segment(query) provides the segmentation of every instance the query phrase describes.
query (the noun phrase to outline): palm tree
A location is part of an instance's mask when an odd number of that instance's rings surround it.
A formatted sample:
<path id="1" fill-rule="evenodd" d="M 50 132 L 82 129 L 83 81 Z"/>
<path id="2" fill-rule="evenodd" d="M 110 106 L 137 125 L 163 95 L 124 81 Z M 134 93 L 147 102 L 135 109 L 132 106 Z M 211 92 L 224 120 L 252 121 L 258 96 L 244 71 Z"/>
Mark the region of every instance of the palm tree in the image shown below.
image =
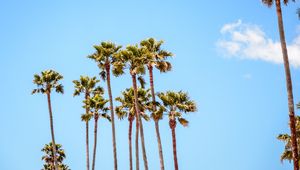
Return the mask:
<path id="1" fill-rule="evenodd" d="M 161 45 L 163 44 L 163 41 L 157 41 L 153 38 L 149 38 L 140 42 L 141 46 L 146 48 L 147 52 L 147 58 L 146 62 L 149 73 L 150 83 L 151 92 L 152 96 L 153 108 L 152 117 L 155 123 L 156 135 L 157 139 L 158 147 L 160 162 L 160 166 L 161 170 L 164 170 L 164 164 L 163 153 L 160 135 L 159 126 L 159 120 L 163 119 L 162 118 L 161 115 L 155 115 L 156 110 L 156 106 L 155 104 L 156 102 L 155 97 L 154 82 L 153 71 L 153 67 L 155 67 L 162 73 L 164 73 L 171 70 L 172 66 L 170 62 L 166 61 L 167 58 L 173 56 L 173 54 L 167 51 L 161 49 Z"/>
<path id="2" fill-rule="evenodd" d="M 163 111 L 167 111 L 168 112 L 169 120 L 169 125 L 171 129 L 172 134 L 173 152 L 174 160 L 174 164 L 175 170 L 178 170 L 177 152 L 176 143 L 176 135 L 175 130 L 177 122 L 176 123 L 177 119 L 181 125 L 182 124 L 185 128 L 188 124 L 188 121 L 182 117 L 182 113 L 194 112 L 197 110 L 196 105 L 196 103 L 189 98 L 188 94 L 181 91 L 178 92 L 168 91 L 165 93 L 162 92 L 158 93 L 158 96 L 162 101 L 164 107 L 160 107 L 159 111 L 161 115 Z"/>
<path id="3" fill-rule="evenodd" d="M 121 119 L 124 119 L 124 117 L 128 117 L 129 125 L 128 131 L 129 149 L 129 169 L 131 170 L 133 169 L 132 160 L 132 124 L 135 117 L 135 113 L 134 96 L 134 92 L 133 88 L 129 88 L 122 92 L 122 96 L 116 98 L 116 101 L 118 101 L 122 104 L 120 106 L 116 107 L 116 112 L 117 116 Z M 142 88 L 138 88 L 138 104 L 141 112 L 140 112 L 142 117 L 147 121 L 150 119 L 146 113 L 146 109 L 147 111 L 151 105 L 150 100 L 150 96 L 149 90 L 146 90 Z"/>
<path id="4" fill-rule="evenodd" d="M 279 140 L 284 142 L 285 144 L 285 148 L 282 154 L 280 159 L 281 161 L 288 160 L 290 163 L 293 159 L 292 149 L 291 136 L 288 134 L 279 134 L 277 138 Z M 296 116 L 296 127 L 297 139 L 297 143 L 300 139 L 300 116 Z M 298 148 L 299 146 L 300 148 L 299 143 L 298 144 Z M 299 156 L 299 153 L 298 154 Z M 299 160 L 299 157 L 298 158 Z"/>
<path id="5" fill-rule="evenodd" d="M 131 75 L 134 92 L 134 99 L 136 115 L 136 131 L 135 146 L 136 166 L 136 170 L 139 170 L 139 148 L 138 144 L 139 130 L 141 130 L 141 137 L 143 156 L 145 170 L 148 170 L 148 166 L 146 152 L 144 138 L 142 130 L 143 130 L 142 123 L 140 117 L 140 110 L 138 106 L 138 102 L 137 98 L 138 94 L 137 81 L 137 75 L 144 75 L 145 73 L 145 68 L 144 64 L 146 58 L 145 56 L 144 49 L 140 48 L 136 45 L 128 45 L 125 50 L 122 50 L 118 53 L 115 56 L 116 59 L 114 63 L 114 67 L 113 72 L 116 74 L 120 75 L 124 73 L 124 69 L 125 67 L 129 68 L 130 75 Z"/>
<path id="6" fill-rule="evenodd" d="M 108 100 L 105 100 L 102 95 L 104 94 L 100 93 L 97 93 L 86 101 L 85 100 L 86 106 L 87 104 L 90 109 L 90 111 L 93 116 L 95 122 L 94 123 L 94 142 L 93 155 L 92 166 L 92 170 L 95 170 L 96 152 L 97 141 L 97 137 L 98 121 L 99 117 L 102 117 L 107 119 L 110 121 L 111 121 L 110 117 L 107 113 L 109 109 L 109 108 L 105 106 L 107 104 Z"/>
<path id="7" fill-rule="evenodd" d="M 85 101 L 89 100 L 91 92 L 92 93 L 100 93 L 104 90 L 99 87 L 96 87 L 96 84 L 100 81 L 93 77 L 91 78 L 87 76 L 80 76 L 80 78 L 79 80 L 75 80 L 73 81 L 75 89 L 74 92 L 73 96 L 78 96 L 82 93 L 84 93 L 85 97 Z M 89 122 L 93 115 L 93 114 L 90 113 L 90 107 L 84 103 L 85 112 L 86 113 L 81 115 L 81 120 L 85 122 L 86 124 L 86 166 L 87 170 L 89 170 L 90 167 L 89 162 Z"/>
<path id="8" fill-rule="evenodd" d="M 53 146 L 51 141 L 49 144 L 45 144 L 44 148 L 41 151 L 45 153 L 45 154 L 42 158 L 45 162 L 45 163 L 42 170 L 53 170 L 54 168 L 54 161 Z M 66 157 L 64 150 L 62 149 L 62 145 L 58 144 L 56 144 L 56 146 L 55 150 L 57 151 L 55 155 L 55 156 L 57 159 L 57 163 L 59 170 L 70 170 L 68 166 L 67 165 L 63 163 L 63 161 Z"/>
<path id="9" fill-rule="evenodd" d="M 292 83 L 290 69 L 288 55 L 285 38 L 284 28 L 282 15 L 281 6 L 281 0 L 266 0 L 262 0 L 263 3 L 269 7 L 271 7 L 275 1 L 278 21 L 278 25 L 280 37 L 282 51 L 284 64 L 286 81 L 287 90 L 288 102 L 289 114 L 290 124 L 291 136 L 292 144 L 292 148 L 294 164 L 294 170 L 299 170 L 298 161 L 299 163 L 298 154 L 298 150 L 296 136 L 295 118 L 294 107 L 294 103 L 292 87 Z M 285 0 L 283 1 L 286 6 L 289 1 L 289 0 Z M 296 0 L 291 0 L 294 1 Z"/>
<path id="10" fill-rule="evenodd" d="M 33 83 L 37 85 L 37 88 L 32 91 L 32 94 L 39 93 L 46 94 L 47 96 L 48 105 L 50 121 L 50 126 L 51 132 L 52 142 L 55 146 L 54 126 L 53 123 L 53 117 L 51 103 L 51 93 L 54 88 L 57 93 L 62 93 L 62 95 L 64 91 L 63 89 L 63 85 L 59 83 L 59 80 L 63 79 L 63 76 L 61 75 L 57 72 L 53 70 L 47 70 L 41 72 L 41 75 L 35 74 L 34 77 Z M 55 170 L 58 170 L 57 162 L 56 157 L 54 157 L 54 164 Z M 54 155 L 56 155 L 56 149 L 57 148 L 53 147 L 53 151 Z"/>
<path id="11" fill-rule="evenodd" d="M 99 69 L 101 70 L 100 75 L 104 81 L 105 79 L 107 83 L 108 94 L 109 94 L 110 107 L 112 123 L 112 141 L 113 145 L 114 165 L 114 170 L 117 170 L 117 154 L 116 141 L 115 128 L 114 113 L 113 100 L 111 87 L 110 74 L 111 67 L 112 63 L 115 59 L 114 58 L 114 54 L 118 52 L 121 47 L 111 42 L 101 42 L 101 44 L 99 45 L 95 45 L 94 47 L 97 51 L 93 54 L 87 57 L 97 62 Z"/>

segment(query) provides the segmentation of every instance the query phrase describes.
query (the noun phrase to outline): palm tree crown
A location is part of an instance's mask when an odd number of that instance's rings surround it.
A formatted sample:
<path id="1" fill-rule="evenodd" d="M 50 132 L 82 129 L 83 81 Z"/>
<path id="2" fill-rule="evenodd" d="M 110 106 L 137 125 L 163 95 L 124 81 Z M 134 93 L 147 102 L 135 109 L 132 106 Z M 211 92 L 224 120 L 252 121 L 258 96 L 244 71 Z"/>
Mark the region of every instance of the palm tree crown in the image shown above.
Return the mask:
<path id="1" fill-rule="evenodd" d="M 52 170 L 54 169 L 53 164 L 54 164 L 53 149 L 53 145 L 51 141 L 49 144 L 45 144 L 44 148 L 41 151 L 45 153 L 45 154 L 42 158 L 45 162 L 45 164 L 43 166 L 43 170 Z M 68 166 L 67 165 L 63 163 L 63 161 L 66 157 L 64 150 L 62 149 L 62 145 L 58 144 L 56 144 L 56 153 L 57 163 L 60 170 L 70 170 Z"/>
<path id="2" fill-rule="evenodd" d="M 186 113 L 189 112 L 195 112 L 197 109 L 196 104 L 194 101 L 190 100 L 187 93 L 180 91 L 178 92 L 168 91 L 165 93 L 162 92 L 158 93 L 158 97 L 162 100 L 164 107 L 160 107 L 159 112 L 166 111 L 168 111 L 169 115 L 169 117 L 172 121 L 173 120 L 179 119 L 178 120 L 183 126 L 187 126 L 188 125 L 188 121 L 182 117 L 181 111 L 182 112 Z"/>
<path id="3" fill-rule="evenodd" d="M 114 54 L 118 52 L 121 48 L 123 46 L 119 46 L 114 43 L 110 42 L 101 42 L 101 44 L 99 45 L 95 45 L 94 47 L 96 50 L 96 52 L 91 55 L 90 55 L 87 57 L 97 62 L 98 66 L 100 69 L 101 70 L 100 75 L 103 80 L 106 80 L 107 76 L 106 78 L 107 67 L 110 67 L 110 64 L 114 62 L 115 61 Z"/>
<path id="4" fill-rule="evenodd" d="M 135 115 L 134 96 L 134 92 L 133 88 L 127 88 L 126 90 L 122 92 L 122 96 L 116 98 L 116 101 L 120 102 L 121 104 L 120 106 L 116 107 L 116 113 L 119 118 L 122 119 L 125 117 L 129 117 L 130 115 L 134 117 Z M 141 115 L 144 119 L 148 121 L 149 120 L 149 116 L 146 113 L 146 111 L 151 109 L 151 106 L 152 102 L 150 102 L 151 95 L 149 89 L 146 90 L 142 88 L 139 88 L 138 91 L 138 103 Z"/>
<path id="5" fill-rule="evenodd" d="M 172 68 L 172 66 L 170 62 L 166 61 L 168 58 L 173 56 L 173 54 L 160 48 L 163 43 L 163 41 L 157 41 L 153 38 L 149 38 L 140 42 L 140 45 L 144 48 L 146 49 L 146 61 L 145 61 L 149 68 L 154 66 L 161 72 L 166 72 L 171 70 Z"/>
<path id="6" fill-rule="evenodd" d="M 273 4 L 275 0 L 262 0 L 262 4 L 263 3 L 269 7 L 271 7 Z M 283 2 L 286 6 L 290 0 L 283 0 Z M 291 0 L 291 1 L 295 2 L 295 0 Z"/>
<path id="7" fill-rule="evenodd" d="M 47 93 L 51 93 L 51 90 L 54 89 L 58 93 L 62 93 L 64 92 L 63 85 L 59 83 L 59 80 L 62 80 L 63 78 L 64 77 L 57 72 L 53 70 L 46 70 L 41 72 L 41 75 L 35 74 L 34 77 L 33 83 L 37 85 L 37 88 L 32 91 L 32 94 L 39 93 L 43 93 L 41 94 Z"/>

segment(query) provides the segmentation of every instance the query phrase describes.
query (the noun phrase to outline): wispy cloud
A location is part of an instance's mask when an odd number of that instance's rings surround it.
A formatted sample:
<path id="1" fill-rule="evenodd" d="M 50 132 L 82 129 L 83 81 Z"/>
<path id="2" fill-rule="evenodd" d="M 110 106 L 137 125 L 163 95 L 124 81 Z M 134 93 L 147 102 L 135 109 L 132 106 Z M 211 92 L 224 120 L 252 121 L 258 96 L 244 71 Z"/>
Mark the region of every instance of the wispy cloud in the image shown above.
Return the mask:
<path id="1" fill-rule="evenodd" d="M 279 41 L 275 41 L 268 37 L 260 27 L 256 25 L 243 23 L 242 20 L 238 20 L 237 22 L 225 24 L 220 31 L 222 38 L 217 42 L 217 46 L 220 51 L 228 57 L 232 57 L 244 59 L 261 60 L 265 61 L 279 64 L 283 63 L 280 43 Z M 292 42 L 287 44 L 288 51 L 289 55 L 289 59 L 292 66 L 296 67 L 300 67 L 300 33 Z"/>

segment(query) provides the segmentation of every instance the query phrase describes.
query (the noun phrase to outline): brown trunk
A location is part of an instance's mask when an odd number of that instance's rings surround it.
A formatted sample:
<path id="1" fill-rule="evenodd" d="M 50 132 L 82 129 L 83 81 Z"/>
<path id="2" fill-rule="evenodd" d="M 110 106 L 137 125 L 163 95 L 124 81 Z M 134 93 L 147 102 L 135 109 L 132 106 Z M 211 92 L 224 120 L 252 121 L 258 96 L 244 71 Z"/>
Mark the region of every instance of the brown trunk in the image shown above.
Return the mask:
<path id="1" fill-rule="evenodd" d="M 47 94 L 48 108 L 49 110 L 50 124 L 51 133 L 52 141 L 53 157 L 55 170 L 58 170 L 58 168 L 56 156 L 56 146 L 54 133 L 53 118 L 52 110 L 51 101 L 50 93 L 48 90 Z"/>
<path id="2" fill-rule="evenodd" d="M 160 169 L 163 170 L 164 170 L 164 162 L 162 146 L 160 135 L 159 127 L 159 123 L 157 122 L 160 120 L 154 120 L 155 124 L 156 134 L 157 139 L 158 147 L 160 162 Z M 154 86 L 153 73 L 153 69 L 152 65 L 148 65 L 149 74 L 150 80 L 150 85 L 152 98 L 153 106 L 153 114 L 156 110 L 156 104 L 155 95 Z"/>
<path id="3" fill-rule="evenodd" d="M 129 170 L 133 170 L 132 157 L 132 129 L 133 117 L 132 119 L 130 115 L 129 118 L 129 129 L 128 133 L 129 145 Z"/>
<path id="4" fill-rule="evenodd" d="M 136 170 L 139 170 L 139 144 L 138 140 L 139 136 L 139 126 L 140 128 L 139 121 L 140 120 L 139 116 L 140 110 L 139 112 L 137 97 L 137 89 L 136 78 L 136 74 L 131 74 L 132 78 L 132 80 L 134 91 L 134 101 L 136 116 L 136 129 L 135 146 L 136 163 Z"/>
<path id="5" fill-rule="evenodd" d="M 86 121 L 86 166 L 87 170 L 89 170 L 90 167 L 89 162 L 89 121 Z M 86 92 L 85 95 L 85 96 L 86 101 L 89 97 L 89 92 Z M 89 108 L 87 106 L 86 108 L 86 114 L 90 113 L 89 112 Z"/>
<path id="6" fill-rule="evenodd" d="M 148 170 L 148 166 L 147 157 L 145 144 L 144 135 L 143 126 L 142 122 L 141 117 L 139 117 L 140 121 L 140 130 L 141 138 L 142 150 L 143 156 L 144 166 L 145 170 Z"/>
<path id="7" fill-rule="evenodd" d="M 176 138 L 175 127 L 176 129 L 176 121 L 171 119 L 169 122 L 170 127 L 172 132 L 172 138 L 173 150 L 174 162 L 174 166 L 175 170 L 178 170 L 178 162 L 177 157 Z"/>
<path id="8" fill-rule="evenodd" d="M 97 135 L 98 121 L 98 115 L 95 114 L 94 117 L 95 122 L 94 125 L 94 142 L 93 155 L 92 166 L 92 170 L 95 170 L 96 153 L 97 141 Z"/>
<path id="9" fill-rule="evenodd" d="M 107 84 L 108 92 L 109 96 L 110 108 L 111 114 L 112 130 L 112 138 L 113 148 L 114 164 L 114 170 L 117 170 L 118 169 L 117 162 L 117 153 L 116 142 L 115 127 L 114 114 L 113 99 L 111 90 L 110 77 L 110 66 L 108 62 L 106 64 L 106 68 Z"/>
<path id="10" fill-rule="evenodd" d="M 297 145 L 296 132 L 295 121 L 294 104 L 292 86 L 291 74 L 290 71 L 289 62 L 287 49 L 285 39 L 284 29 L 282 15 L 281 6 L 281 2 L 280 0 L 276 0 L 276 8 L 278 19 L 278 23 L 280 38 L 282 50 L 284 64 L 286 80 L 286 84 L 288 97 L 288 106 L 289 110 L 290 126 L 291 133 L 292 149 L 293 154 L 294 170 L 299 170 L 298 150 Z"/>

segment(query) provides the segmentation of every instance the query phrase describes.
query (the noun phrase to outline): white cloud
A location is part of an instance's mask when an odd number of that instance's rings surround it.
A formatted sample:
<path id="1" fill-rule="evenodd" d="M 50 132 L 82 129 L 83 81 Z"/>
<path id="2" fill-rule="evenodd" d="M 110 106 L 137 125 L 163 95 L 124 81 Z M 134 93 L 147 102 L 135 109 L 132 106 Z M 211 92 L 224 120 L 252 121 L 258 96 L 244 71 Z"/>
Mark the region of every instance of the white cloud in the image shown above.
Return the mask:
<path id="1" fill-rule="evenodd" d="M 280 42 L 278 41 L 274 41 L 270 38 L 266 36 L 266 35 L 259 26 L 251 24 L 246 24 L 239 20 L 237 22 L 233 23 L 226 24 L 221 28 L 220 33 L 222 34 L 222 38 L 217 42 L 217 46 L 226 56 L 244 59 L 262 60 L 265 61 L 279 64 L 283 63 Z M 300 67 L 300 31 L 299 34 L 290 44 L 287 44 L 288 52 L 289 56 L 290 64 L 295 67 Z"/>

